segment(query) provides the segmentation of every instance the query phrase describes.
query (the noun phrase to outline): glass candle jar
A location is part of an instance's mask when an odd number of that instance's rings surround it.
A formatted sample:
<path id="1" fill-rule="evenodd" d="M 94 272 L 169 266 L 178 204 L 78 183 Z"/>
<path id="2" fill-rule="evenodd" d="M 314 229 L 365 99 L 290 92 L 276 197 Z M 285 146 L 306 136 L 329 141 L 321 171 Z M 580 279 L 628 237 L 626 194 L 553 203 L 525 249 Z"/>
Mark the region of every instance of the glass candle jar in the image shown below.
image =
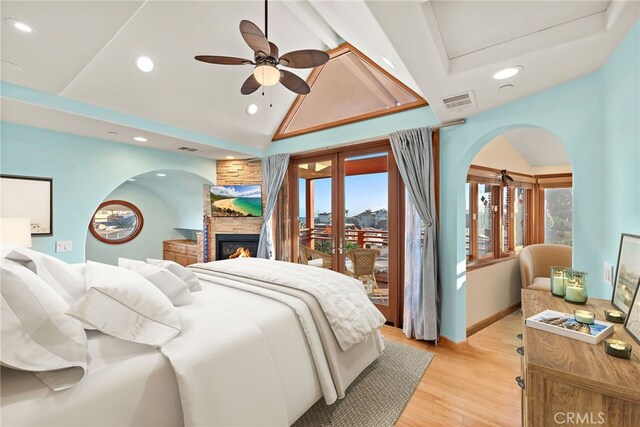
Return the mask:
<path id="1" fill-rule="evenodd" d="M 575 271 L 574 269 L 571 279 L 565 281 L 564 298 L 567 302 L 578 304 L 585 304 L 588 298 L 587 287 L 587 280 L 588 274 L 585 272 Z"/>
<path id="2" fill-rule="evenodd" d="M 572 277 L 572 271 L 570 268 L 558 266 L 552 266 L 550 274 L 550 290 L 553 295 L 559 297 L 564 297 L 564 293 L 565 281 Z"/>

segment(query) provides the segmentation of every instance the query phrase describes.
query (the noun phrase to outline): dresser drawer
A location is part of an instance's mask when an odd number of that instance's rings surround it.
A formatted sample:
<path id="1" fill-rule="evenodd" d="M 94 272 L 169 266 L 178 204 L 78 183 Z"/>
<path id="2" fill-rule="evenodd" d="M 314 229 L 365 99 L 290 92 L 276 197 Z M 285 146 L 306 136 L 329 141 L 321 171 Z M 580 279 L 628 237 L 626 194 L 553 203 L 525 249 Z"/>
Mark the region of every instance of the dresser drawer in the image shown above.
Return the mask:
<path id="1" fill-rule="evenodd" d="M 187 245 L 186 248 L 186 254 L 190 256 L 197 256 L 198 249 L 197 246 L 193 245 Z"/>
<path id="2" fill-rule="evenodd" d="M 173 252 L 179 254 L 186 254 L 186 246 L 177 244 L 169 243 L 164 243 L 163 246 L 164 250 L 167 251 Z"/>

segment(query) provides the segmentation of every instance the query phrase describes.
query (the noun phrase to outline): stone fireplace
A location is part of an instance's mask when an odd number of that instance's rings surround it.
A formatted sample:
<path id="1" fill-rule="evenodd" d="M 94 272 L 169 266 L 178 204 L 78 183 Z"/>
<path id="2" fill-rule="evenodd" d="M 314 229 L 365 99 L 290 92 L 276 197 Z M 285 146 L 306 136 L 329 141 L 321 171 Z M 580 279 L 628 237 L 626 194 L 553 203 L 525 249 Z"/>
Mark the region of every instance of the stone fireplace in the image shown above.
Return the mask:
<path id="1" fill-rule="evenodd" d="M 256 257 L 259 239 L 259 234 L 215 234 L 216 248 L 215 252 L 216 256 L 216 260 L 220 260 L 231 259 L 241 257 Z"/>

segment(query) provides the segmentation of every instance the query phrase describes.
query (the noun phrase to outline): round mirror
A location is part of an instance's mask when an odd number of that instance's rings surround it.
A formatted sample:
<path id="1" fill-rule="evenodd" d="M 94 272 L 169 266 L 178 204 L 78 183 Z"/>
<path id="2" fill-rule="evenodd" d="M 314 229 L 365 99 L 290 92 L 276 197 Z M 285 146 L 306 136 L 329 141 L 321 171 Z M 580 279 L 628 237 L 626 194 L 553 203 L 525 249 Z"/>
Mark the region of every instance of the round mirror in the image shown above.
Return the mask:
<path id="1" fill-rule="evenodd" d="M 128 242 L 132 240 L 141 232 L 143 225 L 143 218 L 139 209 L 131 203 L 120 200 L 104 201 L 95 212 L 89 225 L 89 229 L 92 235 L 97 239 L 102 242 L 110 244 L 120 244 Z"/>

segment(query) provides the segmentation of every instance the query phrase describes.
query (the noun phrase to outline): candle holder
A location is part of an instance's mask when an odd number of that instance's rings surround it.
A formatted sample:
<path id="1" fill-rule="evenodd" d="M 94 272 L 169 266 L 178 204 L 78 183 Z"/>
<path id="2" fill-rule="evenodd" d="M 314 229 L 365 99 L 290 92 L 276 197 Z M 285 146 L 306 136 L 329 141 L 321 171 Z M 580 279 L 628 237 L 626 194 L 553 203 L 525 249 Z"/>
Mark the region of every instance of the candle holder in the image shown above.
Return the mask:
<path id="1" fill-rule="evenodd" d="M 626 316 L 623 311 L 615 310 L 606 310 L 604 311 L 605 315 L 605 319 L 613 323 L 623 324 L 625 322 Z"/>
<path id="2" fill-rule="evenodd" d="M 572 269 L 566 267 L 558 266 L 552 266 L 550 270 L 550 290 L 553 296 L 560 297 L 564 297 L 564 289 L 566 280 L 572 278 Z"/>
<path id="3" fill-rule="evenodd" d="M 572 273 L 572 279 L 565 280 L 564 295 L 565 301 L 576 304 L 584 304 L 588 301 L 587 284 L 587 279 L 588 275 L 586 272 L 574 271 Z"/>
<path id="4" fill-rule="evenodd" d="M 574 316 L 576 321 L 580 323 L 589 325 L 594 324 L 595 320 L 595 313 L 592 312 L 587 310 L 574 310 Z"/>
<path id="5" fill-rule="evenodd" d="M 632 346 L 626 342 L 614 339 L 605 339 L 604 344 L 605 352 L 609 355 L 620 358 L 625 359 L 630 359 L 631 357 Z"/>

